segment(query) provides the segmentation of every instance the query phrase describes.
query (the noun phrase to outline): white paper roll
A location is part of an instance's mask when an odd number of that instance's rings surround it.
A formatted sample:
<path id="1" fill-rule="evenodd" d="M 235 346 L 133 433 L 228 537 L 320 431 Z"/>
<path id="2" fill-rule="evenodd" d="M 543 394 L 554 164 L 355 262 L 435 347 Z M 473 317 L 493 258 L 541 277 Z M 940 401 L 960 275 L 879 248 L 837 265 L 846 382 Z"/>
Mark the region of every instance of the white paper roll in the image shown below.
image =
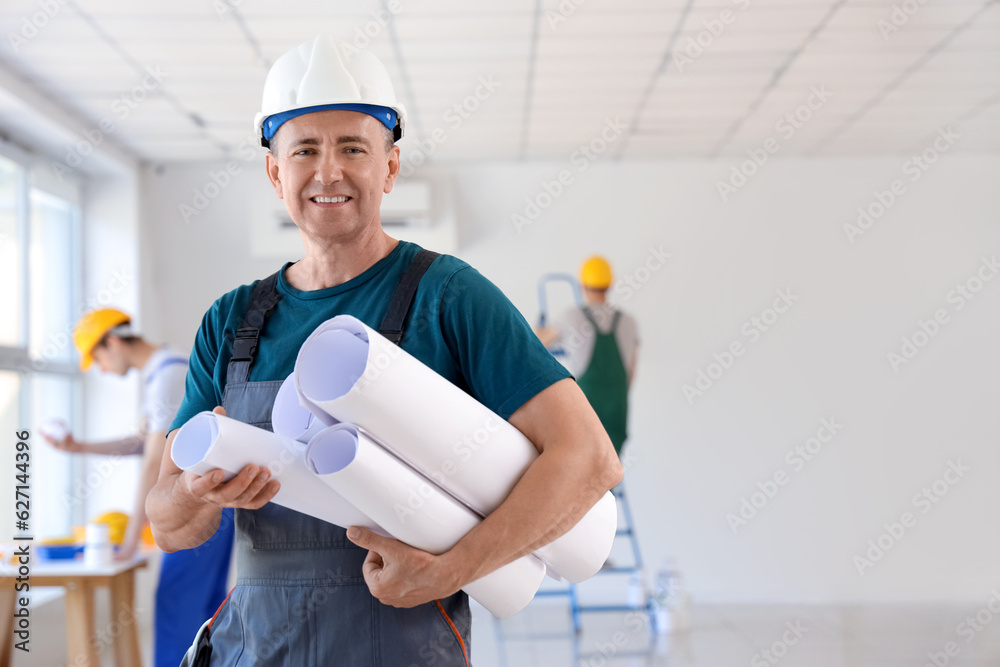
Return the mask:
<path id="1" fill-rule="evenodd" d="M 390 448 L 398 456 L 481 515 L 486 516 L 501 504 L 539 452 L 519 430 L 353 316 L 341 315 L 321 324 L 301 346 L 296 362 L 294 376 L 301 403 L 315 413 L 323 413 L 343 422 L 354 423 Z M 610 491 L 566 534 L 534 553 L 552 569 L 571 582 L 580 582 L 597 573 L 609 555 L 617 526 L 617 506 Z"/>
<path id="2" fill-rule="evenodd" d="M 227 417 L 208 412 L 201 412 L 193 417 L 180 428 L 172 444 L 171 458 L 179 468 L 200 475 L 214 469 L 224 469 L 227 481 L 249 463 L 268 468 L 282 486 L 271 502 L 345 528 L 354 525 L 364 526 L 385 534 L 381 527 L 320 480 L 308 469 L 302 456 L 305 445 L 290 439 Z"/>
<path id="3" fill-rule="evenodd" d="M 332 417 L 328 417 L 329 425 L 300 404 L 298 395 L 294 385 L 294 374 L 290 374 L 282 384 L 277 393 L 272 407 L 271 422 L 274 433 L 307 444 L 311 437 L 336 421 Z"/>
<path id="4" fill-rule="evenodd" d="M 393 537 L 414 547 L 436 554 L 447 551 L 481 521 L 479 517 L 431 484 L 353 425 L 341 423 L 327 428 L 312 438 L 305 452 L 306 462 L 319 478 L 380 525 Z M 545 567 L 538 559 L 529 555 L 512 562 L 465 586 L 464 590 L 498 618 L 506 618 L 519 612 L 532 600 L 545 574 Z"/>
<path id="5" fill-rule="evenodd" d="M 40 429 L 43 434 L 58 442 L 62 441 L 70 432 L 68 424 L 64 420 L 56 418 L 46 422 Z"/>

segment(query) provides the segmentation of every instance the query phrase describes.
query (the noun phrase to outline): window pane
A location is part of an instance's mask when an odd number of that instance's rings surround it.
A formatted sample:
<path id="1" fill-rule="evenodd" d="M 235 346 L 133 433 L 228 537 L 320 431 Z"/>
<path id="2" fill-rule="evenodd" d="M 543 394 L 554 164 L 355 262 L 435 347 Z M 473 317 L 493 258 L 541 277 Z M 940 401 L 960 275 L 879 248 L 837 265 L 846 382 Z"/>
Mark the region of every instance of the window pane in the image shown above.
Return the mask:
<path id="1" fill-rule="evenodd" d="M 0 292 L 0 345 L 17 346 L 21 344 L 20 336 L 21 320 L 21 265 L 18 234 L 18 214 L 23 171 L 14 163 L 0 156 L 0 284 L 4 287 Z"/>
<path id="2" fill-rule="evenodd" d="M 42 438 L 39 428 L 50 419 L 60 419 L 72 426 L 74 422 L 74 391 L 76 380 L 69 376 L 49 374 L 35 374 L 25 381 L 30 384 L 31 393 L 29 426 L 32 433 L 32 515 L 34 535 L 39 538 L 64 536 L 71 532 L 73 520 L 86 500 L 87 493 L 81 488 L 75 490 L 71 489 L 74 456 L 53 448 Z"/>
<path id="3" fill-rule="evenodd" d="M 72 306 L 75 288 L 74 281 L 74 210 L 71 203 L 33 188 L 30 195 L 30 240 L 29 255 L 30 277 L 30 330 L 29 351 L 32 357 L 48 361 L 71 361 L 73 317 Z"/>
<path id="4" fill-rule="evenodd" d="M 4 459 L 0 465 L 0 470 L 8 471 L 0 480 L 0 540 L 5 542 L 15 535 L 14 516 L 14 507 L 15 485 L 14 473 L 16 446 L 15 433 L 27 427 L 22 421 L 20 398 L 20 377 L 17 373 L 9 371 L 0 371 L 0 434 L 3 439 L 0 443 L 0 450 Z M 33 429 L 30 443 L 33 451 L 38 446 Z"/>

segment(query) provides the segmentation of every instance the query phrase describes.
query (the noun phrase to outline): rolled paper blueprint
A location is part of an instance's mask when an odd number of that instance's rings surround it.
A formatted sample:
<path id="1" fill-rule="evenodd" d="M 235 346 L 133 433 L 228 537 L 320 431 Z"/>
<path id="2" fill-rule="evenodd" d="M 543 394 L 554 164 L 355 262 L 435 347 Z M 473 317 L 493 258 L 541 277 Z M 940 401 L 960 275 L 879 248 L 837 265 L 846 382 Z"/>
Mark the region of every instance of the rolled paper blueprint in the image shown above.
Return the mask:
<path id="1" fill-rule="evenodd" d="M 294 384 L 294 377 L 291 373 L 282 384 L 277 393 L 272 407 L 271 420 L 273 431 L 280 435 L 305 444 L 314 435 L 329 426 L 300 404 Z"/>
<path id="2" fill-rule="evenodd" d="M 494 511 L 504 500 L 539 452 L 519 430 L 353 316 L 341 315 L 322 324 L 304 341 L 296 361 L 294 375 L 301 404 L 312 411 L 318 410 L 340 421 L 357 425 L 403 460 L 482 517 Z M 567 533 L 534 553 L 555 572 L 572 582 L 580 582 L 598 572 L 609 555 L 617 527 L 617 505 L 610 491 Z"/>
<path id="3" fill-rule="evenodd" d="M 58 418 L 47 421 L 40 429 L 43 434 L 58 442 L 62 441 L 70 432 L 68 424 L 63 420 Z"/>
<path id="4" fill-rule="evenodd" d="M 305 453 L 306 462 L 319 478 L 380 525 L 393 537 L 414 547 L 436 554 L 447 551 L 482 520 L 478 516 L 435 487 L 352 424 L 340 423 L 322 431 L 311 439 Z M 545 574 L 545 566 L 534 556 L 528 554 L 465 586 L 464 590 L 498 618 L 506 618 L 519 612 L 532 600 Z"/>
<path id="5" fill-rule="evenodd" d="M 181 427 L 172 445 L 171 458 L 179 468 L 201 475 L 213 469 L 223 469 L 228 480 L 249 463 L 268 468 L 282 486 L 271 502 L 345 528 L 354 525 L 364 526 L 385 534 L 381 527 L 320 480 L 308 469 L 302 456 L 305 445 L 279 435 L 212 412 L 201 412 L 193 417 Z"/>

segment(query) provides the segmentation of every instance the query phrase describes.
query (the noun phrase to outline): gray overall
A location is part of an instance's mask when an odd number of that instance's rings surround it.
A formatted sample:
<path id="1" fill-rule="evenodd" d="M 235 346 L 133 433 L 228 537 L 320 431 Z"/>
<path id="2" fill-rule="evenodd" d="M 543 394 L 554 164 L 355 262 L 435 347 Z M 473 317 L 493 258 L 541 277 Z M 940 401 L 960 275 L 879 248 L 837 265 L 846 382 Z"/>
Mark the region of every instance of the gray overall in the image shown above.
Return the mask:
<path id="1" fill-rule="evenodd" d="M 466 593 L 402 610 L 380 603 L 370 593 L 361 573 L 367 551 L 348 541 L 345 529 L 271 503 L 258 510 L 236 510 L 237 584 L 211 625 L 209 654 L 195 665 L 291 667 L 366 666 L 406 667 L 422 665 L 467 667 L 471 622 Z M 279 301 L 275 274 L 255 285 L 245 317 L 234 342 L 234 353 L 228 369 L 222 404 L 228 416 L 271 431 L 270 411 L 281 381 L 249 382 L 248 377 L 260 332 Z M 400 280 L 382 328 L 396 342 L 402 337 L 404 319 L 421 276 L 436 254 L 418 255 Z"/>

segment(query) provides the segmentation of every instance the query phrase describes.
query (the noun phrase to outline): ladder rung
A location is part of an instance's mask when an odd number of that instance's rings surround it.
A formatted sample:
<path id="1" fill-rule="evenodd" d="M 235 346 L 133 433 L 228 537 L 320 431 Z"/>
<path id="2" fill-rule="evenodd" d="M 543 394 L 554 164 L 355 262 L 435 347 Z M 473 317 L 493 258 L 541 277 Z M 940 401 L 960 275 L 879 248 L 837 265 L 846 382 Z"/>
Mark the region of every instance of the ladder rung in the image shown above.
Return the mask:
<path id="1" fill-rule="evenodd" d="M 600 612 L 623 611 L 650 611 L 650 606 L 648 605 L 585 605 L 577 606 L 576 609 L 581 612 Z"/>
<path id="2" fill-rule="evenodd" d="M 640 568 L 633 566 L 623 566 L 619 567 L 609 567 L 600 569 L 597 574 L 601 574 L 603 573 L 607 574 L 616 573 L 631 573 L 640 571 Z"/>
<path id="3" fill-rule="evenodd" d="M 624 574 L 634 572 L 639 572 L 640 569 L 634 565 L 623 565 L 620 567 L 604 567 L 597 571 L 597 574 Z"/>
<path id="4" fill-rule="evenodd" d="M 570 588 L 555 590 L 540 590 L 535 593 L 535 597 L 548 596 L 571 595 Z"/>
<path id="5" fill-rule="evenodd" d="M 540 640 L 567 639 L 572 638 L 571 634 L 564 632 L 559 633 L 549 633 L 525 635 L 510 635 L 504 634 L 503 637 L 504 641 L 525 641 Z"/>

